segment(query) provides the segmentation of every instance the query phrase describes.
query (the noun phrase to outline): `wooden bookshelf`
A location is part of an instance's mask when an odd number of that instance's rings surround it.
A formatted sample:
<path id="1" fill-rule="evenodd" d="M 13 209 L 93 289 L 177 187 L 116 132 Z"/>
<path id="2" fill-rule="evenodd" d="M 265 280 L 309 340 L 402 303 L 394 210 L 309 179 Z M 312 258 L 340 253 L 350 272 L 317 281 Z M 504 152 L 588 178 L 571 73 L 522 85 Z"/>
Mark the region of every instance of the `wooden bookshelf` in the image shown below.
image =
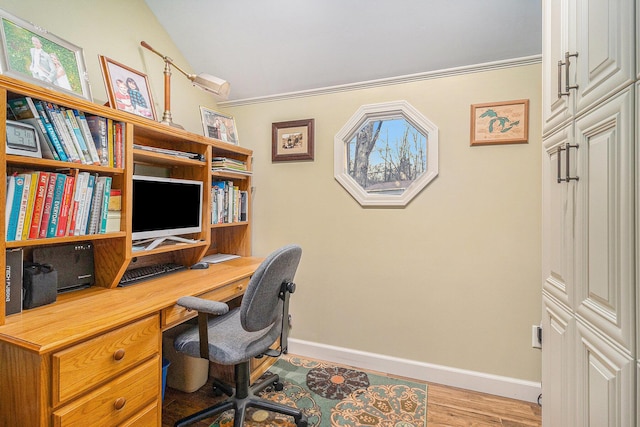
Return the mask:
<path id="1" fill-rule="evenodd" d="M 6 154 L 4 144 L 0 150 L 5 160 L 0 167 L 3 175 L 23 171 L 58 171 L 62 170 L 83 171 L 113 177 L 113 187 L 122 190 L 121 232 L 40 239 L 9 241 L 3 240 L 3 249 L 23 247 L 30 248 L 45 245 L 53 245 L 89 241 L 94 245 L 96 263 L 95 268 L 97 286 L 111 289 L 116 287 L 124 271 L 130 267 L 133 259 L 148 258 L 147 262 L 152 263 L 155 256 L 162 255 L 163 259 L 187 265 L 195 263 L 205 255 L 218 252 L 231 253 L 243 256 L 251 256 L 250 235 L 250 206 L 247 210 L 248 221 L 219 224 L 211 224 L 211 180 L 230 181 L 241 190 L 249 193 L 248 202 L 250 204 L 251 178 L 251 150 L 168 126 L 131 114 L 122 112 L 4 76 L 0 76 L 0 97 L 5 100 L 12 98 L 28 97 L 124 123 L 124 155 L 122 168 L 76 163 Z M 136 168 L 141 166 L 150 166 L 163 169 L 168 177 L 202 181 L 204 202 L 202 215 L 204 226 L 200 233 L 187 236 L 199 242 L 192 244 L 168 245 L 149 251 L 132 251 L 131 226 L 132 177 Z M 211 164 L 213 157 L 225 157 L 241 161 L 247 165 L 248 174 L 229 171 L 212 171 Z M 201 160 L 190 159 L 132 147 L 139 146 L 201 154 Z M 0 129 L 3 133 L 7 110 L 5 106 L 0 113 Z M 4 207 L 6 201 L 6 192 L 4 187 L 0 192 L 0 201 Z M 0 310 L 0 326 L 5 322 L 4 306 Z M 1 226 L 3 238 L 6 234 L 3 222 Z M 0 264 L 4 268 L 4 256 Z"/>
<path id="2" fill-rule="evenodd" d="M 6 133 L 7 99 L 28 97 L 124 123 L 124 154 L 121 167 L 66 162 L 7 154 L 5 144 L 0 149 L 0 172 L 3 176 L 30 171 L 68 171 L 73 174 L 84 172 L 112 177 L 112 188 L 121 189 L 121 221 L 119 230 L 100 234 L 6 241 L 5 221 L 0 221 L 3 249 L 22 248 L 27 261 L 36 247 L 91 242 L 94 248 L 95 285 L 89 288 L 59 295 L 55 303 L 7 316 L 4 304 L 0 304 L 0 388 L 13 391 L 0 397 L 0 424 L 45 426 L 73 424 L 78 416 L 90 425 L 92 420 L 126 426 L 141 416 L 159 426 L 161 417 L 160 378 L 162 331 L 195 316 L 176 306 L 176 299 L 187 294 L 224 301 L 241 297 L 251 276 L 262 260 L 251 257 L 251 150 L 168 126 L 71 96 L 0 75 L 0 99 L 4 100 L 4 108 L 0 108 L 0 132 Z M 147 167 L 163 171 L 167 177 L 202 181 L 203 185 L 202 231 L 185 236 L 196 242 L 163 245 L 151 250 L 134 251 L 132 239 L 132 178 L 137 169 Z M 116 286 L 127 269 L 160 262 L 175 262 L 189 267 L 204 256 L 218 252 L 240 255 L 237 259 L 213 266 L 206 270 L 187 270 L 125 288 Z M 237 188 L 248 193 L 247 221 L 211 225 L 211 181 L 222 179 L 232 182 Z M 212 157 L 225 157 L 246 163 L 248 173 L 212 171 Z M 179 157 L 149 150 L 143 147 L 197 153 L 200 159 Z M 108 399 L 120 402 L 128 394 L 130 399 L 121 412 Z M 0 203 L 4 208 L 7 198 L 6 185 L 0 188 Z M 126 347 L 125 363 L 113 363 L 121 354 L 117 349 Z M 104 356 L 104 365 L 95 364 L 87 355 L 99 359 Z M 3 272 L 7 266 L 3 255 L 0 264 Z M 104 402 L 104 407 L 94 407 L 96 401 Z M 4 301 L 5 289 L 2 285 L 0 295 Z"/>

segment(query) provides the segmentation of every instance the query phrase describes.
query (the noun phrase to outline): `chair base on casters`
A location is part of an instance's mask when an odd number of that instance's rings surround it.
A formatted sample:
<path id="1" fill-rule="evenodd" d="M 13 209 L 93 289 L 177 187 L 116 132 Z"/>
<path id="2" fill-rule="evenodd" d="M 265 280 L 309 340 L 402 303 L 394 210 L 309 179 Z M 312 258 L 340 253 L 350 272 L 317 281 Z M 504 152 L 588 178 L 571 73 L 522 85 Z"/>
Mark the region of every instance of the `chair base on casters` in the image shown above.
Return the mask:
<path id="1" fill-rule="evenodd" d="M 175 423 L 175 427 L 183 427 L 205 419 L 210 418 L 232 409 L 234 410 L 234 427 L 242 427 L 244 424 L 246 409 L 251 407 L 288 415 L 293 417 L 297 427 L 307 427 L 308 423 L 307 419 L 301 410 L 280 404 L 255 396 L 255 393 L 258 393 L 270 385 L 279 383 L 279 376 L 275 374 L 270 374 L 260 382 L 256 383 L 253 387 L 249 387 L 250 377 L 250 362 L 246 361 L 234 366 L 235 374 L 235 379 L 237 387 L 230 398 L 220 403 L 179 420 Z M 227 395 L 229 391 L 228 386 L 221 383 L 217 383 L 214 387 L 220 387 Z"/>

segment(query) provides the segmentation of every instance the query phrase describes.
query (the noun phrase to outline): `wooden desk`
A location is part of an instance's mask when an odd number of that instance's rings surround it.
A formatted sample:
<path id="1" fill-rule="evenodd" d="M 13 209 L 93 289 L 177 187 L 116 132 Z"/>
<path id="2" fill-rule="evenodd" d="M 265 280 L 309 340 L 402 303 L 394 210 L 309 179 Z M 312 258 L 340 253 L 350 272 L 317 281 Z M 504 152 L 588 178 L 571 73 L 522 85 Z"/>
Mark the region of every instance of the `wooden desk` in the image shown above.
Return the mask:
<path id="1" fill-rule="evenodd" d="M 161 363 L 162 331 L 195 316 L 195 312 L 189 312 L 175 305 L 178 298 L 188 295 L 202 296 L 212 300 L 227 301 L 243 294 L 250 277 L 263 259 L 256 258 L 239 258 L 201 270 L 182 271 L 128 287 L 112 289 L 92 288 L 58 296 L 56 303 L 6 317 L 6 324 L 0 327 L 0 426 L 51 426 L 88 425 L 159 426 L 161 418 Z"/>

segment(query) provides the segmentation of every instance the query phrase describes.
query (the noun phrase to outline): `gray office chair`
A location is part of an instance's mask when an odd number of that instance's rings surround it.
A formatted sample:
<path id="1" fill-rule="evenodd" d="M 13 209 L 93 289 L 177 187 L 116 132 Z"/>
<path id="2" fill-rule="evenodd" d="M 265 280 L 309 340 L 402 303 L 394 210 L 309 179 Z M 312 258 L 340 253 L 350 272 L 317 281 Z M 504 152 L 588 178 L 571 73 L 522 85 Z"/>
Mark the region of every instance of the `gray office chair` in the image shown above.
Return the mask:
<path id="1" fill-rule="evenodd" d="M 287 338 L 289 326 L 288 316 L 289 295 L 295 291 L 293 279 L 301 257 L 301 248 L 296 245 L 288 245 L 273 252 L 262 262 L 250 280 L 240 306 L 230 311 L 227 304 L 193 297 L 179 298 L 178 304 L 189 309 L 198 311 L 198 325 L 178 335 L 174 342 L 175 349 L 194 357 L 201 357 L 220 364 L 234 365 L 235 390 L 218 380 L 214 385 L 230 396 L 227 400 L 179 420 L 174 426 L 180 427 L 215 416 L 234 408 L 234 427 L 240 427 L 244 424 L 245 411 L 249 406 L 292 416 L 298 427 L 307 427 L 307 417 L 300 410 L 260 398 L 254 395 L 270 385 L 281 391 L 282 387 L 278 375 L 270 373 L 258 383 L 250 387 L 250 362 L 253 357 L 267 356 L 276 357 L 287 351 Z M 269 349 L 279 338 L 280 342 L 279 350 Z M 208 315 L 219 316 L 210 319 Z"/>

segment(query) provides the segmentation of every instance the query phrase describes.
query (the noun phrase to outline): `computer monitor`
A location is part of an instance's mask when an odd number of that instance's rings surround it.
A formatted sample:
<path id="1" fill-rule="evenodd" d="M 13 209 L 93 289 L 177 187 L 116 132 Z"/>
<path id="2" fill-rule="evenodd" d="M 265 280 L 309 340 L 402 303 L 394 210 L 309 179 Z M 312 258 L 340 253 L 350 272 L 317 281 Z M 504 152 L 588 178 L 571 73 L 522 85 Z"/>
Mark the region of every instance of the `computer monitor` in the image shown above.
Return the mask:
<path id="1" fill-rule="evenodd" d="M 132 240 L 139 241 L 153 242 L 145 249 L 152 249 L 167 239 L 188 242 L 194 241 L 178 237 L 181 235 L 202 232 L 203 183 L 199 181 L 151 176 L 133 175 L 132 209 Z"/>

